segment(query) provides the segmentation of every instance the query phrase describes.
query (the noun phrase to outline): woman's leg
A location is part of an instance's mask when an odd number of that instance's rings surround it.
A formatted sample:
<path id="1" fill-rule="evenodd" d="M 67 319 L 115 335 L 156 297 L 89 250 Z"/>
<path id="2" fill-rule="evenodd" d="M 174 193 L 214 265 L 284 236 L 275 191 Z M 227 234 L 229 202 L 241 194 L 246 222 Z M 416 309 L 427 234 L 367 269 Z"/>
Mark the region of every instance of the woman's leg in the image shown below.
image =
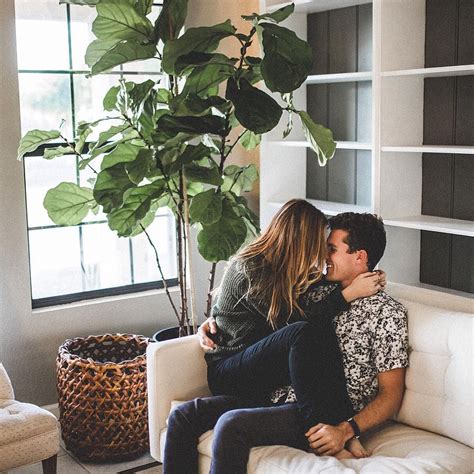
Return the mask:
<path id="1" fill-rule="evenodd" d="M 215 397 L 198 398 L 178 406 L 171 412 L 168 421 L 168 426 L 164 453 L 163 468 L 164 474 L 198 474 L 198 453 L 197 448 L 199 437 L 208 430 L 212 429 L 221 415 L 227 411 L 248 406 L 235 396 L 217 396 Z"/>
<path id="2" fill-rule="evenodd" d="M 268 395 L 273 389 L 291 383 L 295 389 L 304 430 L 320 422 L 335 424 L 352 415 L 353 410 L 347 394 L 341 356 L 336 336 L 331 322 L 319 320 L 315 322 L 296 322 L 277 331 L 239 353 L 218 361 L 208 367 L 209 386 L 214 394 L 225 394 L 238 396 L 263 405 L 268 404 Z"/>
<path id="3" fill-rule="evenodd" d="M 212 450 L 211 474 L 246 474 L 249 455 L 251 447 L 270 445 L 284 445 L 300 449 L 306 450 L 308 446 L 306 439 L 299 428 L 297 408 L 293 403 L 274 407 L 232 410 L 222 415 L 219 419 L 214 429 L 214 436 Z"/>

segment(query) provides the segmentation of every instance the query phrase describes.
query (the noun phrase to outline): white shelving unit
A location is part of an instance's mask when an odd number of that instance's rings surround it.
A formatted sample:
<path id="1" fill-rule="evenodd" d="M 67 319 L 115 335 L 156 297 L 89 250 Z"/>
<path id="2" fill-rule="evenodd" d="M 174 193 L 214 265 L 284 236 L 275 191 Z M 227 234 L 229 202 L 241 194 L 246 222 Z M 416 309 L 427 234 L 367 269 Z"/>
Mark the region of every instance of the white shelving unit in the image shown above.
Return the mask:
<path id="1" fill-rule="evenodd" d="M 390 280 L 415 286 L 424 286 L 420 281 L 420 232 L 424 230 L 474 238 L 474 222 L 422 215 L 422 153 L 461 154 L 474 155 L 474 146 L 423 145 L 423 116 L 424 78 L 474 75 L 474 64 L 456 66 L 425 68 L 425 0 L 396 1 L 390 0 L 377 0 L 373 2 L 353 0 L 296 0 L 296 14 L 289 18 L 288 25 L 302 37 L 306 37 L 306 14 L 368 3 L 372 3 L 372 71 L 309 76 L 306 84 L 371 81 L 372 89 L 372 138 L 370 143 L 338 142 L 338 148 L 353 150 L 372 150 L 371 172 L 371 205 L 367 206 L 321 201 L 311 201 L 328 215 L 349 211 L 360 212 L 372 212 L 382 216 L 387 227 L 388 241 L 387 251 L 381 265 L 388 273 Z M 296 128 L 287 141 L 281 139 L 285 123 L 263 140 L 261 148 L 261 222 L 264 227 L 279 207 L 290 198 L 306 198 L 306 143 L 300 129 Z M 295 94 L 296 105 L 306 107 L 306 86 L 302 86 Z M 261 0 L 262 11 L 272 11 L 284 4 L 270 0 Z M 436 288 L 448 293 L 454 290 Z"/>

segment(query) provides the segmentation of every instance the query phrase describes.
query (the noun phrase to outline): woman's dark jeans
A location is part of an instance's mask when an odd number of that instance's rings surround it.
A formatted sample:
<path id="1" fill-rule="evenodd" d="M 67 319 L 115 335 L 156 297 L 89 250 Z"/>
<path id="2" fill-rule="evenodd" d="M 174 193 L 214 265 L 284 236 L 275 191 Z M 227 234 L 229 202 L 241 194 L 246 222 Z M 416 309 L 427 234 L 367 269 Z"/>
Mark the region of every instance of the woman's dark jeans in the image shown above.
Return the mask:
<path id="1" fill-rule="evenodd" d="M 194 400 L 176 408 L 169 417 L 164 460 L 164 474 L 198 473 L 198 456 L 197 447 L 199 436 L 215 426 L 211 470 L 212 474 L 245 473 L 251 446 L 280 444 L 307 449 L 307 444 L 304 435 L 308 428 L 320 422 L 334 425 L 354 414 L 347 392 L 341 356 L 336 336 L 331 321 L 317 321 L 313 322 L 296 322 L 277 331 L 239 353 L 217 361 L 208 366 L 208 383 L 213 394 L 218 396 Z M 274 389 L 290 384 L 295 388 L 298 403 L 268 408 L 268 396 Z"/>
<path id="2" fill-rule="evenodd" d="M 234 395 L 255 405 L 266 406 L 268 401 L 269 394 L 277 388 L 287 385 L 293 385 L 297 398 L 297 406 L 300 414 L 301 428 L 303 432 L 320 422 L 334 425 L 354 414 L 347 392 L 342 359 L 336 335 L 332 323 L 321 319 L 314 322 L 296 322 L 277 331 L 239 353 L 218 361 L 208 366 L 208 383 L 213 395 Z"/>

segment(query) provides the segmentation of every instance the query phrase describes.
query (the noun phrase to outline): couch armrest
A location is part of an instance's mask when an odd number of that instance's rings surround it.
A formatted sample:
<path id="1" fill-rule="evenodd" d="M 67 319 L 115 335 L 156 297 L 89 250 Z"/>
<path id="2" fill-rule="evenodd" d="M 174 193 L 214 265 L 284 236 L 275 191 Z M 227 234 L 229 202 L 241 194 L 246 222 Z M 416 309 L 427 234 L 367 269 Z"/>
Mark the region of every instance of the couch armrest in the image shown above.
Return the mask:
<path id="1" fill-rule="evenodd" d="M 0 363 L 0 399 L 7 399 L 9 400 L 14 399 L 14 393 L 12 385 L 7 373 L 3 365 L 3 364 Z"/>
<path id="2" fill-rule="evenodd" d="M 166 427 L 166 423 L 171 407 L 171 401 L 176 400 L 189 400 L 199 396 L 206 396 L 210 394 L 207 383 L 207 366 L 204 358 L 204 354 L 199 344 L 198 336 L 194 335 L 157 343 L 150 344 L 147 349 L 147 375 L 148 409 L 150 440 L 150 452 L 154 458 L 161 461 L 160 438 L 162 430 Z"/>

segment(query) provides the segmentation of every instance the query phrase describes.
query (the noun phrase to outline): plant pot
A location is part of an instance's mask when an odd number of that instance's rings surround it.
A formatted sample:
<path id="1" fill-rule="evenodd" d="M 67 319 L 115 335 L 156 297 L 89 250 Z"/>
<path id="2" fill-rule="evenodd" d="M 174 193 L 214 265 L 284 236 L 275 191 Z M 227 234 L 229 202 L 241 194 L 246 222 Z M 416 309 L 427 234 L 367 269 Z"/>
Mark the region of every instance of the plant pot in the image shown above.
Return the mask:
<path id="1" fill-rule="evenodd" d="M 143 336 L 120 334 L 108 334 L 67 340 L 60 346 L 57 360 L 57 387 L 61 429 L 66 448 L 83 461 L 120 461 L 133 459 L 146 452 L 149 446 L 147 409 L 146 360 L 146 350 L 149 340 Z"/>
<path id="2" fill-rule="evenodd" d="M 155 342 L 162 342 L 168 340 L 174 339 L 179 337 L 179 327 L 175 326 L 177 327 L 171 327 L 163 329 L 158 331 L 153 335 L 152 340 Z M 191 330 L 192 332 L 192 327 Z"/>

